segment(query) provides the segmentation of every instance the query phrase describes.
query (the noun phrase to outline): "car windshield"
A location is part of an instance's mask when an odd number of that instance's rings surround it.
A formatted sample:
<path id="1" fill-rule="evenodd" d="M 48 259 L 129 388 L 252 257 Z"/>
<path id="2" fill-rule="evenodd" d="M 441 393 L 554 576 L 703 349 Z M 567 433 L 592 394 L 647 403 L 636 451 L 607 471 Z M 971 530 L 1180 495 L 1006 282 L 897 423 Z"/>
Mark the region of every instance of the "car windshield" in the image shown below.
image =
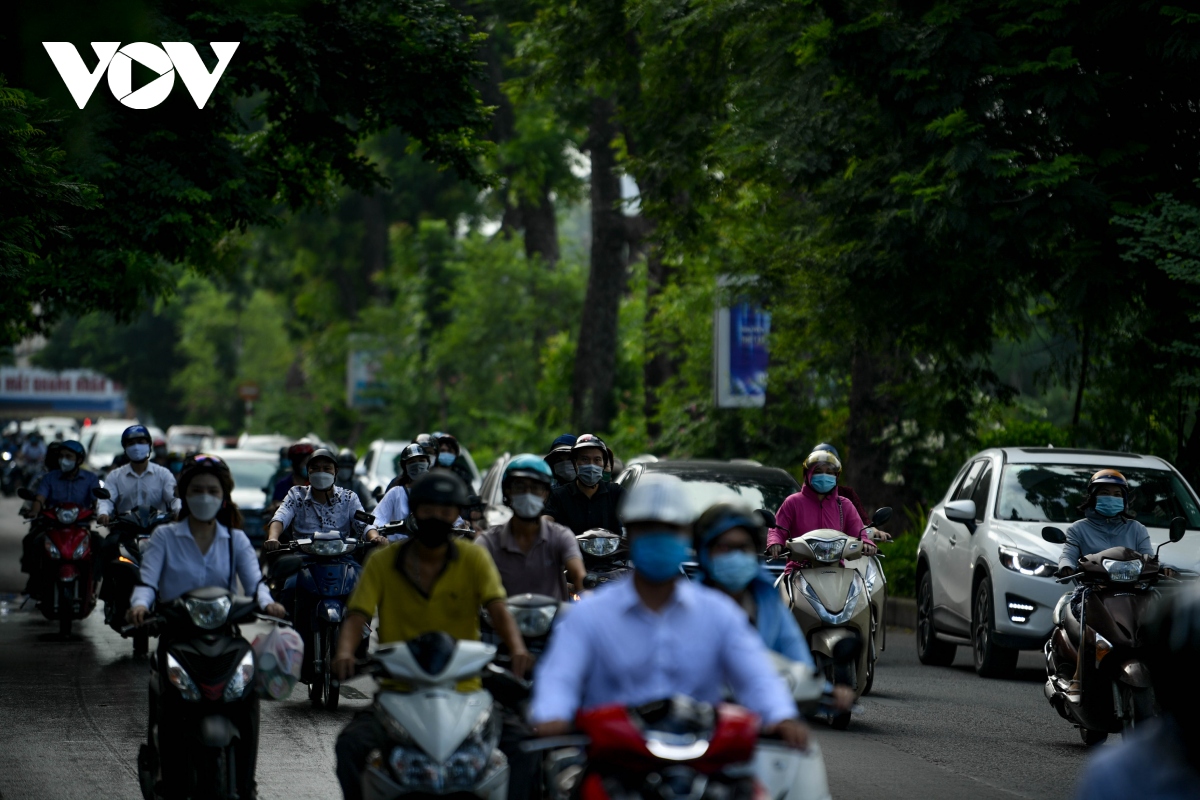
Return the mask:
<path id="1" fill-rule="evenodd" d="M 376 472 L 380 478 L 393 478 L 398 474 L 394 464 L 394 459 L 411 443 L 389 443 L 384 445 L 381 450 L 379 460 L 376 466 Z"/>
<path id="2" fill-rule="evenodd" d="M 1009 464 L 1005 466 L 996 508 L 996 519 L 1019 521 L 1069 523 L 1078 520 L 1082 516 L 1077 507 L 1085 500 L 1089 477 L 1104 466 L 1099 465 L 1033 464 Z M 1174 472 L 1157 469 L 1120 468 L 1129 483 L 1129 508 L 1137 514 L 1137 520 L 1147 527 L 1168 528 L 1171 518 L 1185 517 L 1190 528 L 1200 528 L 1200 509 L 1194 497 Z"/>
<path id="3" fill-rule="evenodd" d="M 118 453 L 123 449 L 121 443 L 121 432 L 114 432 L 105 434 L 97 434 L 90 448 L 91 453 L 107 454 Z"/>
<path id="4" fill-rule="evenodd" d="M 277 463 L 272 461 L 253 459 L 227 459 L 226 463 L 229 467 L 234 481 L 235 487 L 241 489 L 259 489 L 267 487 L 277 468 Z"/>
<path id="5" fill-rule="evenodd" d="M 766 509 L 773 512 L 777 511 L 787 497 L 800 489 L 790 475 L 776 471 L 724 473 L 714 469 L 663 470 L 659 469 L 646 474 L 671 475 L 684 483 L 693 514 L 698 516 L 714 504 L 721 502 L 738 502 L 749 505 L 752 509 Z"/>
<path id="6" fill-rule="evenodd" d="M 193 450 L 198 450 L 202 448 L 208 436 L 200 433 L 177 433 L 171 439 L 171 445 L 173 449 L 190 451 Z"/>

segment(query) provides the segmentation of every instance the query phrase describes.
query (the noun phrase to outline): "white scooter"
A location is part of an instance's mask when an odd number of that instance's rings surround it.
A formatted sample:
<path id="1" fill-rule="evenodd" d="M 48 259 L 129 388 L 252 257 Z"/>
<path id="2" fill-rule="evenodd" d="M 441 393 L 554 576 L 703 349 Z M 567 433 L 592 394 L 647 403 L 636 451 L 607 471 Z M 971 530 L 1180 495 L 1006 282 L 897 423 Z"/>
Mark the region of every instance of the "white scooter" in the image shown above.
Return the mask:
<path id="1" fill-rule="evenodd" d="M 369 663 L 369 669 L 377 678 L 399 680 L 413 687 L 408 693 L 383 689 L 375 696 L 374 713 L 391 738 L 385 751 L 372 751 L 363 774 L 364 800 L 387 800 L 412 795 L 471 794 L 483 800 L 507 800 L 510 768 L 506 757 L 498 748 L 501 731 L 501 713 L 489 691 L 458 692 L 456 683 L 482 674 L 495 657 L 496 647 L 481 642 L 458 640 L 440 632 L 426 634 L 414 640 L 378 650 Z"/>
<path id="2" fill-rule="evenodd" d="M 799 751 L 778 740 L 759 739 L 753 763 L 756 776 L 764 788 L 769 800 L 831 800 L 823 757 L 819 744 L 811 738 L 806 751 Z M 792 661 L 774 652 L 770 652 L 773 663 L 786 682 L 801 712 L 807 714 L 817 711 L 825 698 L 826 681 L 821 673 L 815 672 L 806 665 Z"/>

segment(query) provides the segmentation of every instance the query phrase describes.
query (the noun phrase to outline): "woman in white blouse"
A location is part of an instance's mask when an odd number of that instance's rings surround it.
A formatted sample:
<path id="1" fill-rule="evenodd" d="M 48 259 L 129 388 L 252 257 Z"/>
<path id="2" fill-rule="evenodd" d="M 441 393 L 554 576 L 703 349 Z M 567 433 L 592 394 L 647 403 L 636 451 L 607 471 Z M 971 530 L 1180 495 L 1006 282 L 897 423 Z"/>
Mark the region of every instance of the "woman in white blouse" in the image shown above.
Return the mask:
<path id="1" fill-rule="evenodd" d="M 127 618 L 132 623 L 142 625 L 153 602 L 168 602 L 198 588 L 218 586 L 235 590 L 235 575 L 246 592 L 254 592 L 262 609 L 271 616 L 284 617 L 284 606 L 274 601 L 266 585 L 260 582 L 261 574 L 253 547 L 241 527 L 243 518 L 232 500 L 233 480 L 227 465 L 216 456 L 198 455 L 188 460 L 179 476 L 177 487 L 182 502 L 181 521 L 157 527 L 144 550 L 140 574 L 142 585 L 135 588 Z"/>

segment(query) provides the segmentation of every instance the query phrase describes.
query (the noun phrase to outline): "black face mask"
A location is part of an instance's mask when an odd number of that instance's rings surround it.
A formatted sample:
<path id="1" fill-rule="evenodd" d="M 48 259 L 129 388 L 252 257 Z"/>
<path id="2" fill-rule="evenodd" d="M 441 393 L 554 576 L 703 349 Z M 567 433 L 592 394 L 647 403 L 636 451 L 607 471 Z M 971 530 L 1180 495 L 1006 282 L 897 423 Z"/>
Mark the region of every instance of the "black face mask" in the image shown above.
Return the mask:
<path id="1" fill-rule="evenodd" d="M 417 520 L 414 516 L 412 520 L 417 525 L 416 529 L 413 533 L 414 538 L 421 544 L 429 548 L 436 548 L 446 544 L 449 540 L 453 529 L 453 523 L 437 518 L 428 518 Z"/>

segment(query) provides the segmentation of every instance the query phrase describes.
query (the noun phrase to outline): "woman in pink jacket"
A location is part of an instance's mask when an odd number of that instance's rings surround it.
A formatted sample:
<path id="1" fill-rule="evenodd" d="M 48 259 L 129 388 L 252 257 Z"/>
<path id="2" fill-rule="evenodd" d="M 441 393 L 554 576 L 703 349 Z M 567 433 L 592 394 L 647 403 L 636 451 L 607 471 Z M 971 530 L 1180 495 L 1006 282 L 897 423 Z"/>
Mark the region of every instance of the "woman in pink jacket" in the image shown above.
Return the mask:
<path id="1" fill-rule="evenodd" d="M 873 555 L 877 550 L 862 519 L 852 502 L 840 496 L 836 488 L 841 469 L 840 459 L 826 451 L 815 451 L 804 461 L 805 481 L 801 491 L 789 496 L 777 511 L 776 526 L 771 528 L 768 535 L 768 557 L 777 559 L 784 553 L 787 540 L 818 529 L 833 529 L 863 540 L 863 555 Z M 789 562 L 789 572 L 795 562 Z"/>

